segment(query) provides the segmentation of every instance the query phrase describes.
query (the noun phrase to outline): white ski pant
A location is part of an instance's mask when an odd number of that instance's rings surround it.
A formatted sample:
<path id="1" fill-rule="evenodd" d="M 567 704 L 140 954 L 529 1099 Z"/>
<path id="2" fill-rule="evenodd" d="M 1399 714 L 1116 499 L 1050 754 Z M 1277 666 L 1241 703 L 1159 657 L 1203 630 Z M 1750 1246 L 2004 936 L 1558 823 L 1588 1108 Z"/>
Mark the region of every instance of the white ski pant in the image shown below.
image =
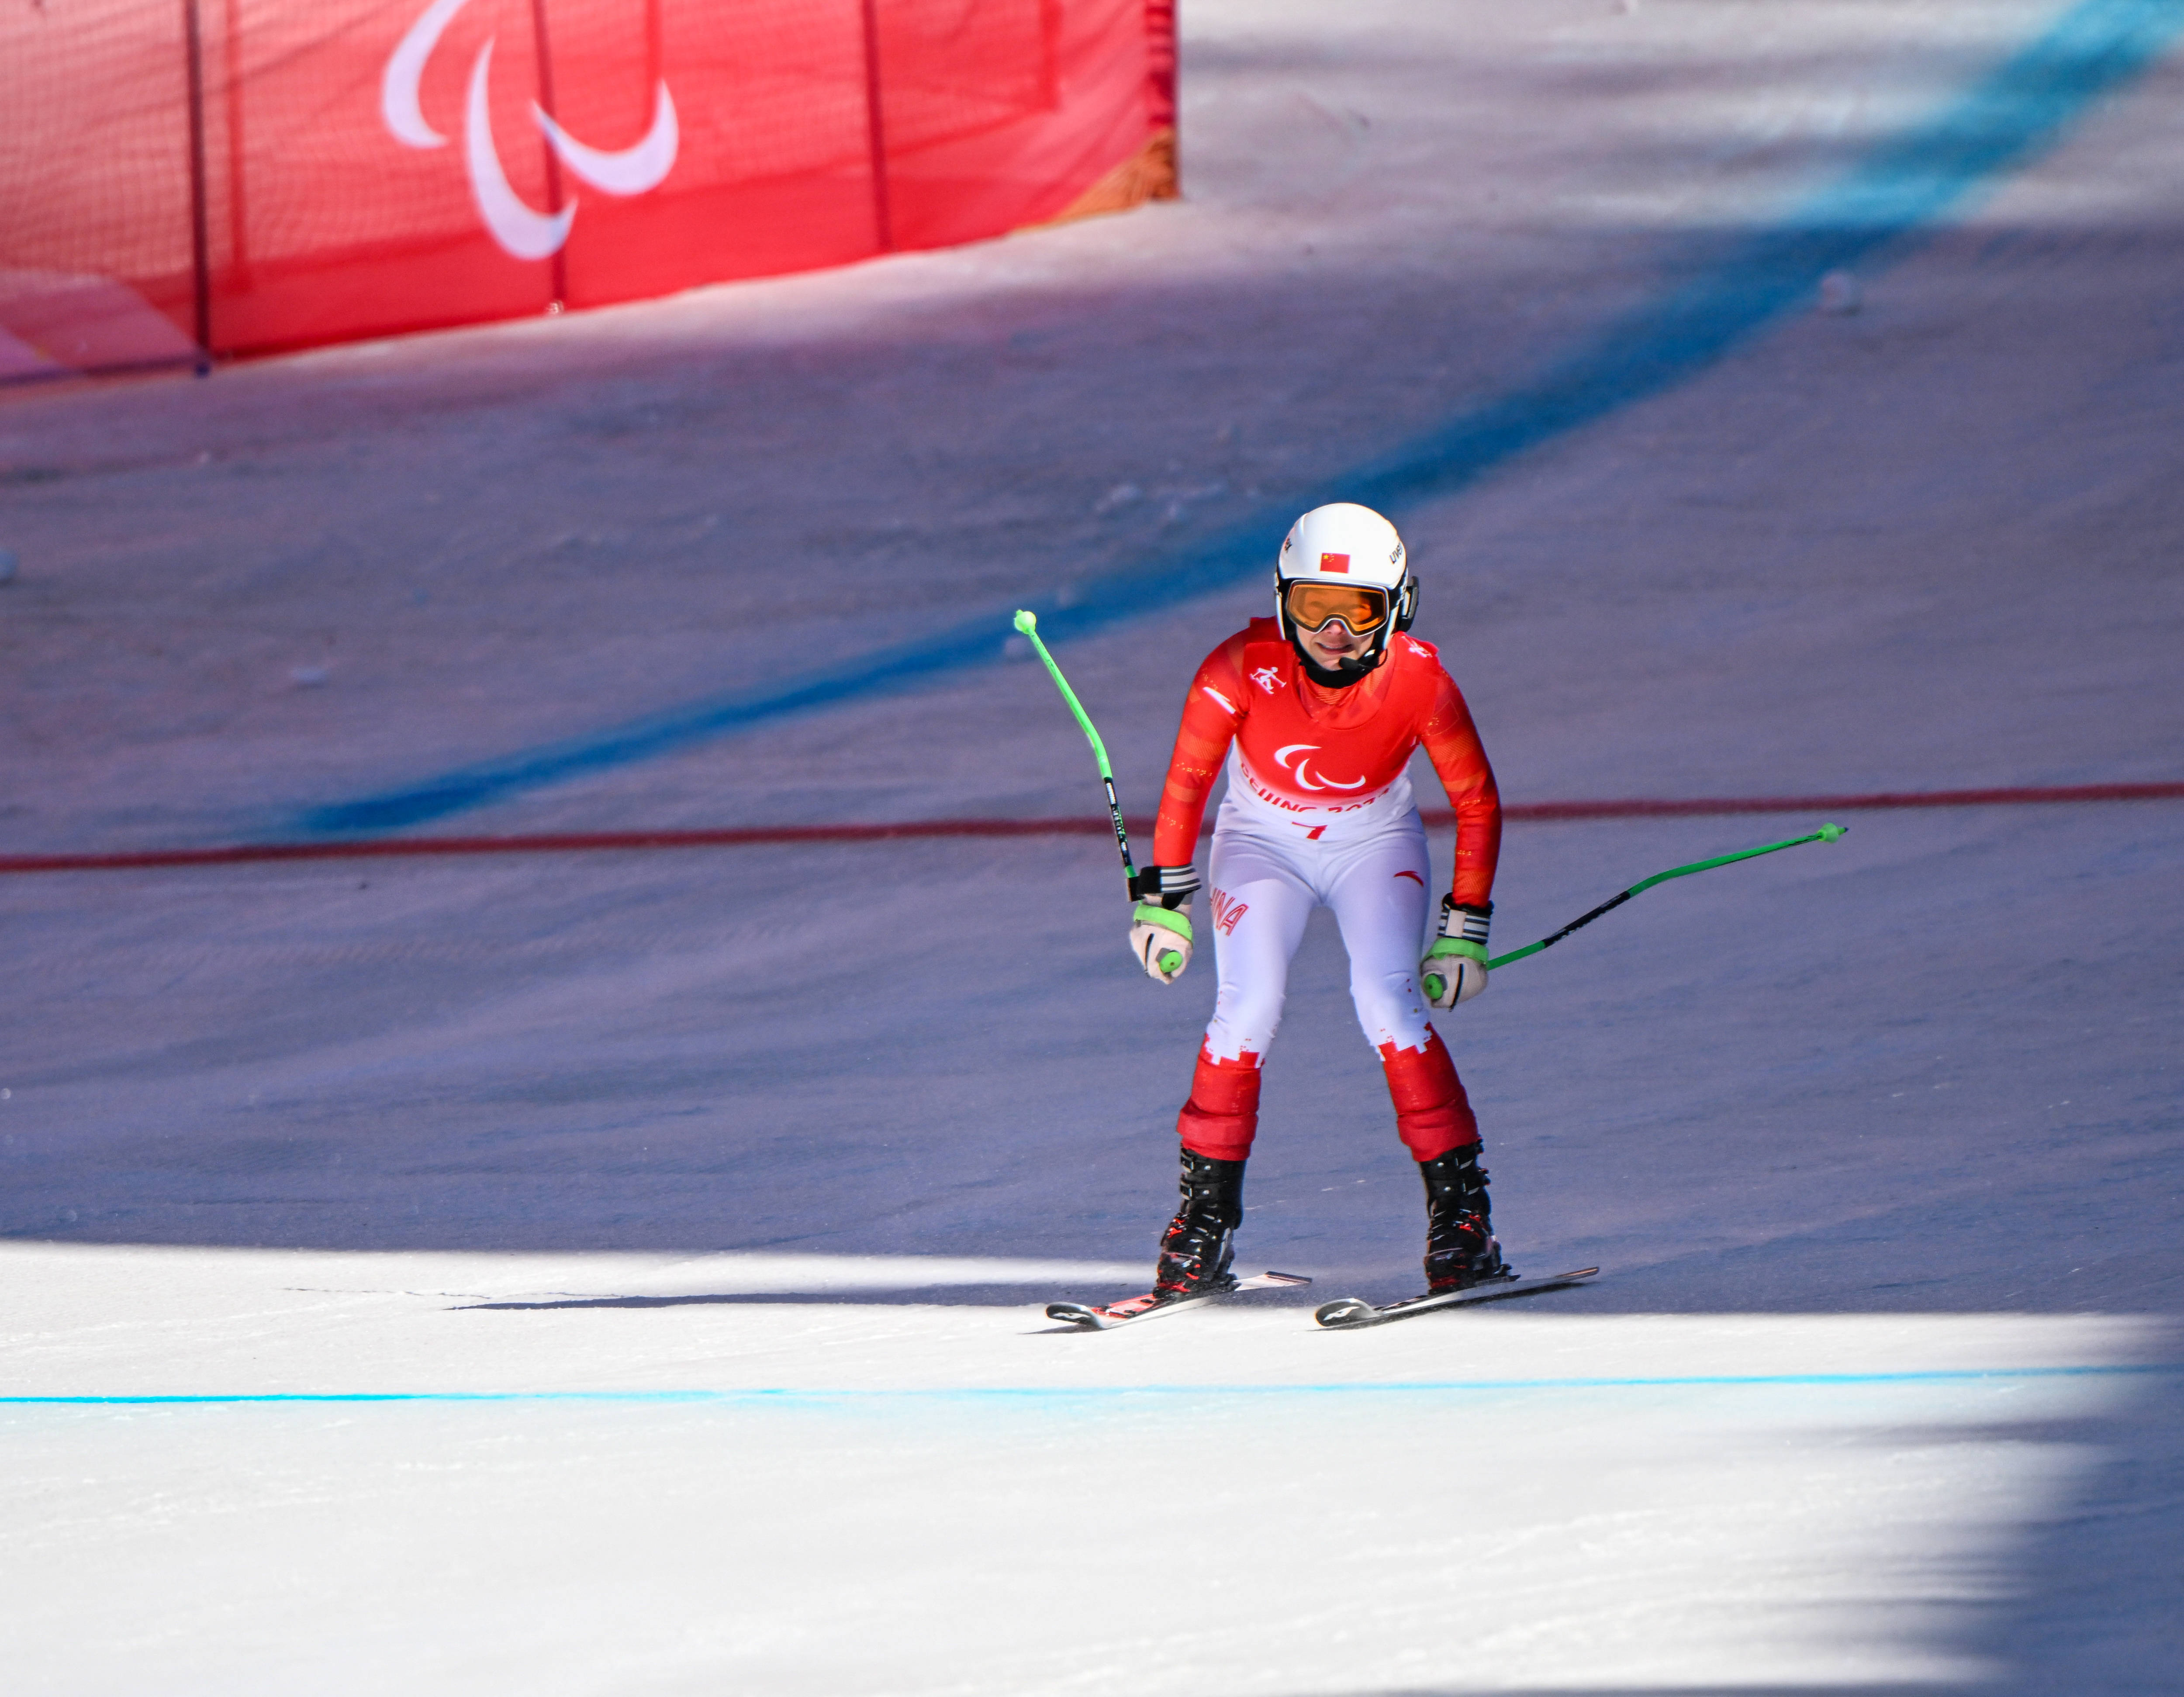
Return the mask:
<path id="1" fill-rule="evenodd" d="M 1210 895 L 1218 982 L 1217 1004 L 1177 1126 L 1184 1149 L 1218 1160 L 1245 1160 L 1256 1135 L 1263 1057 L 1279 1027 L 1290 965 L 1313 907 L 1325 905 L 1334 913 L 1351 961 L 1351 988 L 1359 1024 L 1382 1061 L 1401 1139 L 1421 1162 L 1479 1140 L 1477 1123 L 1447 1050 L 1430 1025 L 1418 978 L 1428 905 L 1429 859 L 1423 826 L 1414 806 L 1357 838 L 1316 843 L 1286 822 L 1239 821 L 1225 806 L 1215 833 L 1210 864 Z M 1271 833 L 1282 828 L 1295 832 L 1288 840 Z"/>
<path id="2" fill-rule="evenodd" d="M 1335 916 L 1350 961 L 1352 1004 L 1368 1043 L 1375 1049 L 1420 1050 L 1430 1034 L 1426 1002 L 1418 982 L 1429 904 L 1429 861 L 1424 829 L 1414 807 L 1372 834 L 1350 842 L 1314 843 L 1293 826 L 1294 841 L 1221 820 L 1213 836 L 1208 883 L 1219 989 L 1214 1014 L 1206 1035 L 1206 1053 L 1219 1062 L 1265 1054 L 1282 1021 L 1289 968 L 1314 907 L 1325 905 Z"/>

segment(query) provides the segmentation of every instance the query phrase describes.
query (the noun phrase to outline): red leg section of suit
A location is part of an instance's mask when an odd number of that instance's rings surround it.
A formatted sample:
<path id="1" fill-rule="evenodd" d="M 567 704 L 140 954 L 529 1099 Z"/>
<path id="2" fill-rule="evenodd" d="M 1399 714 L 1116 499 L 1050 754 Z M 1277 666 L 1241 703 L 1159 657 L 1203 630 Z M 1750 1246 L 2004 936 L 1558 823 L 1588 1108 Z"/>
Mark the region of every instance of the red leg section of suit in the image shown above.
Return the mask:
<path id="1" fill-rule="evenodd" d="M 1216 1060 L 1202 1046 L 1195 1067 L 1190 1095 L 1178 1117 L 1178 1132 L 1184 1149 L 1214 1160 L 1240 1161 L 1247 1159 L 1256 1132 L 1261 1089 L 1260 1055 L 1245 1050 L 1235 1061 Z"/>
<path id="2" fill-rule="evenodd" d="M 1438 1032 L 1429 1030 L 1422 1049 L 1398 1049 L 1391 1042 L 1379 1048 L 1396 1116 L 1398 1133 L 1415 1160 L 1426 1162 L 1453 1149 L 1477 1144 L 1480 1139 L 1477 1122 L 1451 1060 Z"/>

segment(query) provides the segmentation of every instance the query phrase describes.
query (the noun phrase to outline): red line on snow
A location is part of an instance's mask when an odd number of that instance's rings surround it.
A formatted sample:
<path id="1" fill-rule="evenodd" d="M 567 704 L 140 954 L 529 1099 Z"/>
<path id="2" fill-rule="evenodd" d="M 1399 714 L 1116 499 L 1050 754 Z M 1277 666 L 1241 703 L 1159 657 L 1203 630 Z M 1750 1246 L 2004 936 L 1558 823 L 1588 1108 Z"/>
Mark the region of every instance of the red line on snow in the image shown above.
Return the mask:
<path id="1" fill-rule="evenodd" d="M 1077 834 L 1102 836 L 1112 829 L 1105 817 L 930 820 L 880 824 L 844 824 L 270 843 L 75 854 L 0 855 L 0 874 L 211 865 L 348 859 L 614 851 L 884 841 L 914 838 L 998 838 Z M 2184 782 L 2144 782 L 1770 798 L 1641 798 L 1505 804 L 1506 821 L 1533 822 L 1771 813 L 1819 813 L 1904 809 L 2184 799 Z M 1428 825 L 1452 824 L 1451 810 L 1424 810 Z M 1127 821 L 1132 832 L 1150 834 L 1152 821 L 1141 817 Z"/>
<path id="2" fill-rule="evenodd" d="M 2174 799 L 2184 798 L 2184 782 L 2167 782 L 2049 787 L 2018 787 L 1940 791 L 1880 792 L 1853 794 L 1741 798 L 1649 799 L 1559 802 L 1504 805 L 1504 820 L 1540 822 L 1617 818 L 1702 816 L 1751 813 L 1817 812 Z M 1433 809 L 1422 815 L 1429 824 L 1453 823 L 1453 811 Z"/>

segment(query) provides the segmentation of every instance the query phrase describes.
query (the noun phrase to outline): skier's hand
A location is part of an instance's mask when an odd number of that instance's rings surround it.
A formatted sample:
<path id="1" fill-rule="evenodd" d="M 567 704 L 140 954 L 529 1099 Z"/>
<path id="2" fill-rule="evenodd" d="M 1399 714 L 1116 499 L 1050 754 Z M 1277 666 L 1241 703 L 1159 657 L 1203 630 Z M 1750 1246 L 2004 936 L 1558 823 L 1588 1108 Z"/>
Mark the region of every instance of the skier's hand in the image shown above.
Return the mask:
<path id="1" fill-rule="evenodd" d="M 1135 903 L 1130 934 L 1130 949 L 1149 975 L 1163 984 L 1171 983 L 1186 969 L 1191 957 L 1193 934 L 1189 912 L 1190 899 L 1201 886 L 1195 867 L 1187 864 L 1175 866 L 1151 866 L 1133 873 L 1128 888 Z"/>
<path id="2" fill-rule="evenodd" d="M 1187 897 L 1180 906 L 1173 910 L 1153 902 L 1140 902 L 1133 910 L 1129 943 L 1131 951 L 1150 976 L 1163 984 L 1172 983 L 1187 968 L 1192 954 L 1193 934 Z"/>
<path id="3" fill-rule="evenodd" d="M 1421 983 L 1430 1006 L 1446 1010 L 1484 991 L 1489 976 L 1483 949 L 1477 945 L 1445 938 L 1437 940 L 1421 963 Z"/>
<path id="4" fill-rule="evenodd" d="M 1420 964 L 1421 984 L 1430 1006 L 1446 1010 L 1484 991 L 1488 981 L 1487 943 L 1491 907 L 1460 906 L 1446 895 L 1441 904 L 1440 933 Z"/>

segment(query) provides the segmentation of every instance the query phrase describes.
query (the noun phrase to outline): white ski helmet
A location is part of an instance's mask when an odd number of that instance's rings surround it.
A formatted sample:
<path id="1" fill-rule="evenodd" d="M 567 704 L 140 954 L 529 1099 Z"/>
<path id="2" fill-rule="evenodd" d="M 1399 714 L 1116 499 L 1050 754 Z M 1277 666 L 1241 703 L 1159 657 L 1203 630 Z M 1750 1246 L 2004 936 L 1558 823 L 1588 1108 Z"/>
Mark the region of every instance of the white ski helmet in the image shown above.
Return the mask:
<path id="1" fill-rule="evenodd" d="M 1292 609 L 1294 587 L 1318 584 L 1367 592 L 1359 603 L 1373 622 L 1362 630 L 1344 614 L 1335 612 L 1354 635 L 1370 635 L 1375 639 L 1365 659 L 1354 664 L 1354 676 L 1375 667 L 1392 632 L 1408 630 L 1415 615 L 1418 587 L 1408 567 L 1407 550 L 1393 524 L 1373 509 L 1351 503 L 1332 503 L 1308 510 L 1294 524 L 1278 554 L 1274 587 L 1276 614 L 1285 636 L 1296 643 L 1300 627 Z M 1345 664 L 1343 673 L 1353 676 L 1353 664 Z M 1379 610 L 1376 620 L 1368 609 L 1376 602 Z M 1303 627 L 1318 630 L 1326 619 Z"/>

